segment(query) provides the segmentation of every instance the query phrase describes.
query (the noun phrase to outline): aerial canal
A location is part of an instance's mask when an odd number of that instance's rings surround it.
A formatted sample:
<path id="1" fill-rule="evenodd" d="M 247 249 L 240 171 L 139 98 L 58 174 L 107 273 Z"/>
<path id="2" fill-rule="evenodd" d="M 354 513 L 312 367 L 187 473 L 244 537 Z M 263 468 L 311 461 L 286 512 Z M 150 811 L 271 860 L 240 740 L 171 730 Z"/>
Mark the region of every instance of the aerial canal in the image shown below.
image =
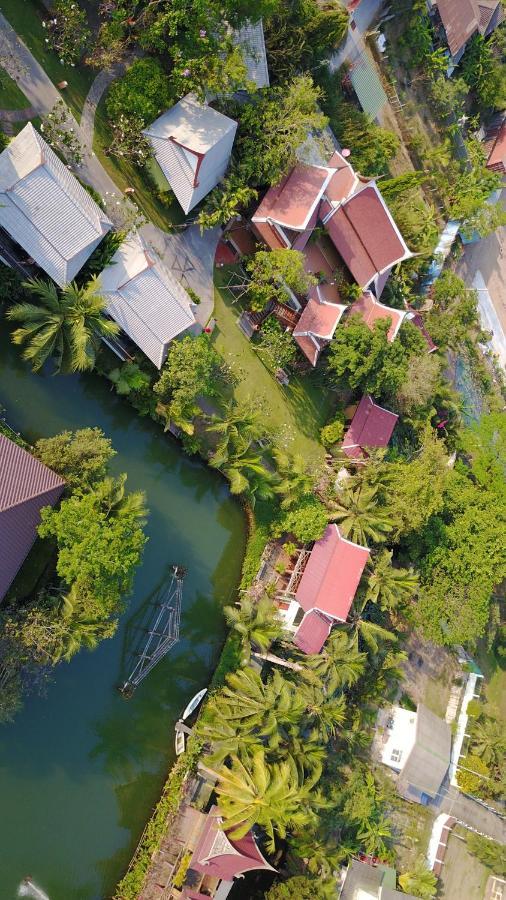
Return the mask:
<path id="1" fill-rule="evenodd" d="M 95 375 L 61 377 L 33 376 L 9 341 L 4 323 L 0 323 L 0 402 L 6 409 L 9 423 L 31 440 L 67 429 L 99 425 L 111 439 L 117 451 L 111 469 L 128 473 L 128 488 L 146 490 L 149 509 L 148 542 L 129 605 L 116 636 L 91 653 L 83 651 L 69 664 L 60 664 L 45 696 L 30 695 L 14 723 L 0 727 L 0 899 L 16 898 L 21 880 L 29 874 L 51 900 L 101 900 L 110 896 L 129 859 L 174 757 L 174 723 L 190 697 L 208 683 L 225 635 L 221 610 L 237 583 L 244 545 L 244 525 L 241 509 L 229 498 L 225 485 L 203 465 L 185 456 L 176 444 L 109 390 L 108 382 Z M 160 582 L 173 561 L 189 568 L 184 587 L 180 641 L 127 702 L 117 691 L 128 620 Z"/>

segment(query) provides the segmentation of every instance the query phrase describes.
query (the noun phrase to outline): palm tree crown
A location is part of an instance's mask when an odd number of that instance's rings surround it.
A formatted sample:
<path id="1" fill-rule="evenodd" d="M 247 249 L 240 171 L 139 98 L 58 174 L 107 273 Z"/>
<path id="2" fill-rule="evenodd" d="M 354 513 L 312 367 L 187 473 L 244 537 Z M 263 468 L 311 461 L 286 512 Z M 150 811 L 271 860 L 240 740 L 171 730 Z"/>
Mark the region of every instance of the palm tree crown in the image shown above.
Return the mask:
<path id="1" fill-rule="evenodd" d="M 246 660 L 250 660 L 251 644 L 264 653 L 268 650 L 272 642 L 282 634 L 282 624 L 272 600 L 266 595 L 262 596 L 257 603 L 250 595 L 244 594 L 239 605 L 225 607 L 225 616 L 228 624 L 242 637 Z"/>
<path id="2" fill-rule="evenodd" d="M 418 576 L 410 569 L 396 568 L 392 567 L 392 551 L 385 550 L 376 557 L 374 568 L 368 579 L 367 597 L 371 602 L 378 603 L 382 609 L 392 610 L 413 598 L 418 586 Z"/>
<path id="3" fill-rule="evenodd" d="M 369 540 L 374 543 L 382 543 L 392 528 L 392 524 L 384 511 L 378 507 L 377 497 L 378 491 L 376 487 L 360 484 L 356 486 L 350 486 L 346 484 L 339 492 L 337 503 L 332 507 L 331 518 L 339 524 L 340 530 L 345 537 L 365 546 Z"/>

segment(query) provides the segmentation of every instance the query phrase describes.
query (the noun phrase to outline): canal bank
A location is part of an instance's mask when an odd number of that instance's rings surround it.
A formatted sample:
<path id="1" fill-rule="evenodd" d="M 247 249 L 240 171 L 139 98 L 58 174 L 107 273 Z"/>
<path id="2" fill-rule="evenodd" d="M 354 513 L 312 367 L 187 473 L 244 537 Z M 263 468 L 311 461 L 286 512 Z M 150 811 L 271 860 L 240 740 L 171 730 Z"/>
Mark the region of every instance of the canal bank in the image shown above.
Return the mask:
<path id="1" fill-rule="evenodd" d="M 68 665 L 59 666 L 44 698 L 31 695 L 13 724 L 0 727 L 0 795 L 2 799 L 2 841 L 0 849 L 0 896 L 6 900 L 15 896 L 21 879 L 29 873 L 52 900 L 93 900 L 111 895 L 128 862 L 173 761 L 173 725 L 190 696 L 209 681 L 226 634 L 221 609 L 235 590 L 243 555 L 245 526 L 242 511 L 230 498 L 225 483 L 202 464 L 183 455 L 178 445 L 109 390 L 109 384 L 95 375 L 61 377 L 33 376 L 10 343 L 4 324 L 0 342 L 0 402 L 7 410 L 9 422 L 30 440 L 64 430 L 97 425 L 110 437 L 118 453 L 111 467 L 114 472 L 127 471 L 129 489 L 145 489 L 150 515 L 147 531 L 149 540 L 131 599 L 116 636 L 91 654 L 81 653 Z M 129 619 L 161 581 L 173 561 L 189 568 L 184 587 L 181 641 L 146 680 L 128 702 L 116 692 L 125 645 L 125 629 Z"/>

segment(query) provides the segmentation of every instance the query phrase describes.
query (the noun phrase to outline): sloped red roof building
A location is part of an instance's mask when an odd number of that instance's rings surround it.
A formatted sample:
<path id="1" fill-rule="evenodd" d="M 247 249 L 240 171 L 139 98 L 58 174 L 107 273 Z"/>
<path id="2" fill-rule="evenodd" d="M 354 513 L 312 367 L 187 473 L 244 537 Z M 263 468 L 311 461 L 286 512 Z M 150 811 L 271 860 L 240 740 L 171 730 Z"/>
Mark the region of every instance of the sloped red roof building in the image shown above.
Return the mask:
<path id="1" fill-rule="evenodd" d="M 293 332 L 293 337 L 311 364 L 315 366 L 323 348 L 333 336 L 336 328 L 347 307 L 339 302 L 339 294 L 335 286 L 330 284 L 321 284 L 313 287 L 310 291 L 308 301 Z"/>
<path id="2" fill-rule="evenodd" d="M 503 175 L 506 174 L 506 115 L 502 115 L 493 123 L 487 131 L 485 137 L 485 147 L 487 154 L 487 160 L 486 165 L 490 170 L 498 172 Z"/>
<path id="3" fill-rule="evenodd" d="M 358 406 L 350 426 L 343 439 L 342 449 L 348 457 L 359 459 L 365 456 L 368 448 L 387 448 L 399 416 L 374 403 L 370 396 L 364 394 Z"/>
<path id="4" fill-rule="evenodd" d="M 343 537 L 336 524 L 329 524 L 323 537 L 315 542 L 294 597 L 306 613 L 294 637 L 294 643 L 307 653 L 316 653 L 320 651 L 333 623 L 346 621 L 365 566 L 369 558 L 370 550 Z"/>
<path id="5" fill-rule="evenodd" d="M 445 32 L 448 45 L 454 63 L 458 62 L 466 47 L 467 43 L 476 33 L 486 37 L 497 27 L 503 19 L 502 7 L 500 0 L 435 0 L 434 4 L 437 8 Z"/>
<path id="6" fill-rule="evenodd" d="M 0 433 L 0 600 L 4 597 L 37 537 L 37 528 L 40 523 L 40 510 L 46 506 L 53 506 L 59 498 L 64 488 L 65 483 L 63 479 L 21 447 Z"/>
<path id="7" fill-rule="evenodd" d="M 366 291 L 350 306 L 349 311 L 350 315 L 356 314 L 360 316 L 365 324 L 372 330 L 376 321 L 390 319 L 391 323 L 387 335 L 390 342 L 394 341 L 398 333 L 400 327 L 406 316 L 406 311 L 395 309 L 379 302 L 374 296 L 371 291 Z"/>

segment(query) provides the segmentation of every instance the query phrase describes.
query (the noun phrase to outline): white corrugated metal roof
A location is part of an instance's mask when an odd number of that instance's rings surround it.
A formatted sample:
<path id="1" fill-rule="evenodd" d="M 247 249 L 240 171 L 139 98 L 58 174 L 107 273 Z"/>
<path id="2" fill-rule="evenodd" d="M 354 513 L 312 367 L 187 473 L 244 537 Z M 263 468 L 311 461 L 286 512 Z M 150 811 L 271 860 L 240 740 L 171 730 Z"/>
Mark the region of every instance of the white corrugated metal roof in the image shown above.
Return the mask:
<path id="1" fill-rule="evenodd" d="M 249 22 L 240 29 L 235 30 L 232 36 L 234 44 L 241 48 L 249 79 L 254 82 L 260 88 L 269 86 L 269 75 L 262 20 L 255 23 Z"/>
<path id="2" fill-rule="evenodd" d="M 205 154 L 227 134 L 236 130 L 237 123 L 233 120 L 201 102 L 193 94 L 188 94 L 183 99 L 153 122 L 144 132 L 148 137 L 171 139 L 198 154 Z"/>
<path id="3" fill-rule="evenodd" d="M 0 224 L 60 287 L 71 281 L 113 224 L 29 122 L 0 155 Z"/>
<path id="4" fill-rule="evenodd" d="M 165 360 L 169 342 L 196 322 L 190 304 L 190 298 L 184 289 L 137 233 L 132 233 L 122 244 L 107 267 L 103 271 L 100 278 L 102 292 L 107 301 L 107 310 L 110 315 L 159 369 Z"/>

